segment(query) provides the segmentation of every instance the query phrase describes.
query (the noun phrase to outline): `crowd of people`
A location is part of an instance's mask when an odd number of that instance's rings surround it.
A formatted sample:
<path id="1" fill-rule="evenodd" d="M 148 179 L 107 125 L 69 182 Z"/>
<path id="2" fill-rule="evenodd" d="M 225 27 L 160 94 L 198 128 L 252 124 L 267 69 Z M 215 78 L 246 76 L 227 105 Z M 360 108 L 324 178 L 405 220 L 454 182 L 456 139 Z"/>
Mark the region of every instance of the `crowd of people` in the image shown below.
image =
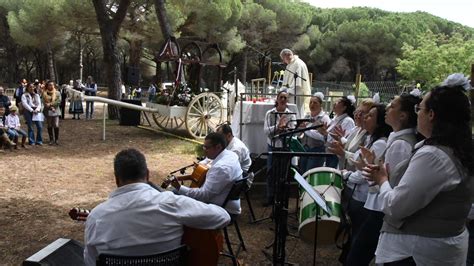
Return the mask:
<path id="1" fill-rule="evenodd" d="M 68 84 L 63 85 L 59 88 L 54 81 L 46 81 L 40 82 L 36 80 L 32 83 L 23 78 L 19 83 L 19 87 L 15 89 L 13 96 L 15 102 L 13 105 L 10 99 L 5 93 L 4 87 L 0 87 L 0 151 L 4 151 L 5 148 L 11 150 L 21 148 L 27 149 L 28 146 L 43 145 L 43 125 L 46 123 L 49 145 L 59 145 L 60 125 L 59 120 L 65 118 L 66 109 L 66 102 L 68 98 L 70 99 L 69 109 L 69 113 L 73 115 L 73 119 L 80 119 L 80 115 L 84 112 L 81 99 L 77 98 L 68 97 L 68 90 L 70 88 L 85 92 L 85 95 L 91 96 L 95 96 L 97 92 L 97 85 L 90 75 L 84 85 L 80 80 L 72 81 Z M 86 119 L 92 119 L 94 112 L 94 101 L 86 101 Z M 25 128 L 22 123 L 27 127 Z"/>
<path id="2" fill-rule="evenodd" d="M 318 157 L 301 157 L 297 166 L 302 174 L 315 167 L 325 166 L 340 169 L 344 185 L 341 199 L 344 212 L 350 222 L 350 240 L 340 259 L 344 265 L 369 265 L 374 258 L 377 264 L 396 265 L 465 265 L 467 257 L 471 264 L 474 256 L 472 251 L 468 254 L 469 226 L 473 224 L 468 218 L 474 215 L 471 204 L 473 199 L 472 180 L 474 169 L 470 105 L 466 92 L 470 87 L 468 79 L 461 74 L 452 74 L 441 84 L 433 88 L 423 96 L 419 89 L 394 97 L 388 105 L 381 104 L 378 98 L 362 100 L 356 108 L 354 99 L 343 97 L 336 101 L 332 110 L 334 116 L 332 120 L 320 107 L 325 95 L 316 92 L 311 98 L 309 105 L 310 112 L 299 122 L 287 107 L 288 92 L 285 88 L 278 94 L 274 109 L 268 111 L 264 123 L 264 130 L 268 137 L 269 151 L 282 148 L 282 142 L 290 143 L 294 140 L 273 139 L 282 132 L 309 127 L 298 139 L 307 152 L 326 152 L 325 160 Z M 267 204 L 271 203 L 275 184 L 268 175 Z M 268 167 L 271 167 L 271 158 Z"/>
<path id="3" fill-rule="evenodd" d="M 306 100 L 302 95 L 309 92 L 304 76 L 309 78 L 305 64 L 287 48 L 279 55 L 291 70 L 283 81 L 284 87 L 276 96 L 275 106 L 265 114 L 263 132 L 267 137 L 268 151 L 285 149 L 296 141 L 307 152 L 324 153 L 325 156 L 303 156 L 293 163 L 301 174 L 321 166 L 339 169 L 344 185 L 341 197 L 342 211 L 350 225 L 350 236 L 340 261 L 343 265 L 368 265 L 375 259 L 375 264 L 392 265 L 465 265 L 474 263 L 474 232 L 470 235 L 468 230 L 473 230 L 473 186 L 474 166 L 470 104 L 466 92 L 470 87 L 469 81 L 463 74 L 454 74 L 424 95 L 418 89 L 396 96 L 385 106 L 379 98 L 359 100 L 357 107 L 355 97 L 345 96 L 335 101 L 330 115 L 323 110 L 324 94 L 318 91 Z M 217 127 L 217 132 L 208 134 L 202 146 L 206 158 L 198 163 L 208 168 L 204 184 L 198 187 L 189 187 L 171 178 L 169 182 L 173 191 L 163 191 L 150 182 L 145 155 L 134 149 L 125 149 L 114 157 L 114 172 L 117 188 L 106 201 L 93 209 L 86 222 L 84 259 L 87 265 L 95 265 L 98 254 L 105 253 L 119 255 L 149 255 L 177 248 L 181 245 L 185 226 L 200 229 L 218 229 L 228 225 L 232 219 L 241 213 L 240 200 L 225 201 L 235 183 L 248 175 L 252 163 L 249 150 L 243 142 L 233 135 L 232 129 L 227 123 Z M 9 149 L 25 148 L 29 145 L 43 145 L 42 122 L 46 121 L 50 145 L 58 145 L 59 133 L 59 120 L 64 117 L 68 85 L 91 96 L 96 96 L 97 84 L 89 76 L 85 85 L 78 79 L 58 89 L 53 81 L 29 83 L 23 79 L 14 94 L 15 106 L 4 94 L 4 89 L 0 86 L 0 145 Z M 267 188 L 264 207 L 275 202 L 275 177 L 271 174 L 272 158 L 271 152 L 267 157 Z M 69 111 L 76 120 L 84 112 L 81 99 L 70 99 Z M 86 119 L 93 119 L 94 103 L 86 100 Z M 275 137 L 296 129 L 303 131 L 295 138 Z M 297 113 L 290 112 L 289 101 L 296 104 Z"/>

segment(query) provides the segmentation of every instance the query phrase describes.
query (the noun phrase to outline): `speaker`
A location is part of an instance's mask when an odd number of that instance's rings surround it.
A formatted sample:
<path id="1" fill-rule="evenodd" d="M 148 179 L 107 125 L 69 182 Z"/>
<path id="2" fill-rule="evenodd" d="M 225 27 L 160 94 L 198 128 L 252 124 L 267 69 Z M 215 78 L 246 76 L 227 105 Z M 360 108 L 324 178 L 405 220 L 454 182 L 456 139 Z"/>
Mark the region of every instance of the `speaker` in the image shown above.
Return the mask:
<path id="1" fill-rule="evenodd" d="M 140 74 L 140 70 L 139 67 L 134 67 L 130 66 L 128 67 L 127 68 L 127 84 L 137 86 L 139 85 Z"/>
<path id="2" fill-rule="evenodd" d="M 25 266 L 51 265 L 52 266 L 60 265 L 77 266 L 83 266 L 85 263 L 83 257 L 84 248 L 82 244 L 75 240 L 71 239 L 59 238 L 50 244 L 28 258 L 24 261 L 22 265 Z"/>
<path id="3" fill-rule="evenodd" d="M 138 126 L 140 123 L 140 119 L 141 111 L 136 110 L 123 107 L 121 107 L 119 111 L 120 115 L 120 125 L 129 126 Z M 123 102 L 137 105 L 141 106 L 142 104 L 140 100 L 126 99 L 122 99 L 121 102 Z"/>

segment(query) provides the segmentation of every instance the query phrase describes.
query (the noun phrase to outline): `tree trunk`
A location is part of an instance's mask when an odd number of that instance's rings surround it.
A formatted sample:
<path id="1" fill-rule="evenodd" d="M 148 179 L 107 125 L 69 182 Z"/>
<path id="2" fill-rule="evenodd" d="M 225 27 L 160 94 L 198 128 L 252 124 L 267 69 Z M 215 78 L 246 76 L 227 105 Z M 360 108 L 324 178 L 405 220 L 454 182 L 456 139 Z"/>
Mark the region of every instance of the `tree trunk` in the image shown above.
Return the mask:
<path id="1" fill-rule="evenodd" d="M 82 82 L 84 80 L 83 77 L 83 45 L 80 33 L 78 34 L 79 52 L 79 78 Z"/>
<path id="2" fill-rule="evenodd" d="M 121 75 L 119 51 L 117 45 L 117 37 L 121 24 L 125 18 L 128 7 L 130 4 L 130 0 L 121 0 L 115 13 L 109 13 L 106 6 L 106 0 L 93 0 L 93 2 L 100 30 L 104 57 L 104 65 L 107 79 L 108 91 L 108 98 L 111 99 L 116 100 L 120 99 L 121 93 Z M 108 109 L 109 119 L 116 119 L 119 117 L 118 110 L 114 105 L 108 105 Z"/>
<path id="3" fill-rule="evenodd" d="M 248 57 L 248 52 L 245 48 L 242 53 L 242 57 L 241 70 L 238 76 L 239 76 L 241 81 L 244 85 L 246 84 L 247 76 Z"/>
<path id="4" fill-rule="evenodd" d="M 54 67 L 53 53 L 50 42 L 48 42 L 47 45 L 47 62 L 49 74 L 49 79 L 57 83 L 56 78 Z"/>
<path id="5" fill-rule="evenodd" d="M 173 34 L 172 33 L 171 25 L 168 18 L 167 13 L 165 6 L 165 0 L 155 0 L 155 9 L 160 26 L 160 27 L 164 40 L 168 40 Z"/>
<path id="6" fill-rule="evenodd" d="M 157 16 L 164 41 L 166 41 L 173 35 L 170 22 L 169 21 L 165 5 L 165 0 L 155 0 L 155 12 Z M 156 66 L 156 81 L 162 82 L 163 80 L 163 75 L 161 67 L 161 62 L 157 60 L 155 60 Z"/>
<path id="7" fill-rule="evenodd" d="M 132 39 L 129 43 L 130 48 L 129 51 L 129 57 L 130 55 L 129 62 L 129 66 L 135 67 L 139 67 L 140 65 L 140 61 L 142 53 L 143 41 L 141 40 L 134 40 Z"/>

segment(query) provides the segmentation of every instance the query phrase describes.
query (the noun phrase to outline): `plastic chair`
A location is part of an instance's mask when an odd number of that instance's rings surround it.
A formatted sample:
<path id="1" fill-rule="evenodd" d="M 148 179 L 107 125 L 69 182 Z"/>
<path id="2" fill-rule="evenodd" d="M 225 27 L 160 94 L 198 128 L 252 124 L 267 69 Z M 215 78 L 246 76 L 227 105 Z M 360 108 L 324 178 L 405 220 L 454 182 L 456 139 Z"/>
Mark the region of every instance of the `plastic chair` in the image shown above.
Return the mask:
<path id="1" fill-rule="evenodd" d="M 97 266 L 151 266 L 157 265 L 172 266 L 183 266 L 187 265 L 187 256 L 189 249 L 186 245 L 184 245 L 172 250 L 163 252 L 158 254 L 142 256 L 127 256 L 119 255 L 103 254 L 99 254 L 97 261 Z"/>
<path id="2" fill-rule="evenodd" d="M 237 220 L 238 215 L 230 214 L 231 218 L 231 222 L 227 226 L 223 228 L 225 241 L 227 246 L 228 251 L 221 254 L 232 259 L 233 265 L 238 265 L 237 260 L 238 255 L 241 249 L 246 251 L 246 247 L 239 228 Z M 241 194 L 248 189 L 247 178 L 243 178 L 235 182 L 224 202 L 222 206 L 224 209 L 228 202 L 232 200 L 236 200 L 240 199 Z M 227 227 L 233 225 L 234 225 L 237 234 L 239 239 L 238 247 L 235 253 L 232 248 L 232 244 L 229 237 Z"/>

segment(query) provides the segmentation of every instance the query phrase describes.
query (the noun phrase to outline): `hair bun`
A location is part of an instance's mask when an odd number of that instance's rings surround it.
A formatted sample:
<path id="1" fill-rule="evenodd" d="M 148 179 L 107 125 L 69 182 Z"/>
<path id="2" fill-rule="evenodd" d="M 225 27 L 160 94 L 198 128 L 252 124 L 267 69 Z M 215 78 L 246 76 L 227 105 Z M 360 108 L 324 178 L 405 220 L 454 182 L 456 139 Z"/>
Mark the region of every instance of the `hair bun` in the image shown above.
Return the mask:
<path id="1" fill-rule="evenodd" d="M 453 88 L 451 87 L 461 87 L 466 91 L 472 89 L 471 84 L 470 86 L 470 81 L 464 74 L 460 73 L 456 73 L 449 75 L 441 84 L 441 86 Z"/>
<path id="2" fill-rule="evenodd" d="M 412 92 L 411 90 L 409 94 L 418 98 L 421 98 L 422 94 L 422 92 L 417 88 L 413 89 Z"/>

